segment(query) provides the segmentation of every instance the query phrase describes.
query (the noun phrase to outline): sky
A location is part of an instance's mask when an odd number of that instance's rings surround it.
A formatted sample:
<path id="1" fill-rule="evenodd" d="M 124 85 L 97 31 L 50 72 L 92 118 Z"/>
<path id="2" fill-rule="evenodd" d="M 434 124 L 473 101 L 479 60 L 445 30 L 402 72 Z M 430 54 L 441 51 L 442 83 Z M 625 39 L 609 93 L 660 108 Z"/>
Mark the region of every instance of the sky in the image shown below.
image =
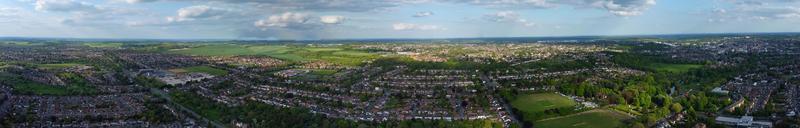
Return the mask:
<path id="1" fill-rule="evenodd" d="M 0 0 L 0 37 L 42 37 L 97 38 L 164 39 L 264 39 L 287 40 L 348 39 L 399 38 L 468 38 L 491 37 L 528 37 L 610 35 L 643 35 L 666 34 L 784 32 L 800 32 L 800 0 Z"/>

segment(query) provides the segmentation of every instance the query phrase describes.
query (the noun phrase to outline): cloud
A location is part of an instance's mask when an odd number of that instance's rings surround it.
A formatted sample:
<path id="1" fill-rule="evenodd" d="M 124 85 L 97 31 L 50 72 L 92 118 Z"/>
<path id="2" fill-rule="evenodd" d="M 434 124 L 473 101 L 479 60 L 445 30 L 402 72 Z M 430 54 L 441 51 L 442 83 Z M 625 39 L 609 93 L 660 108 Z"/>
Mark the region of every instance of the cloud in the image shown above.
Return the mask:
<path id="1" fill-rule="evenodd" d="M 445 28 L 435 25 L 426 25 L 407 23 L 396 23 L 392 25 L 392 28 L 395 30 L 433 30 L 446 30 Z"/>
<path id="2" fill-rule="evenodd" d="M 548 8 L 556 6 L 555 5 L 555 4 L 550 2 L 547 0 L 441 0 L 444 1 L 459 3 L 465 3 L 474 5 L 483 6 L 491 8 L 506 9 L 523 8 L 521 9 L 534 8 Z"/>
<path id="3" fill-rule="evenodd" d="M 325 24 L 339 24 L 345 20 L 345 18 L 344 16 L 330 15 L 328 16 L 321 16 L 320 18 L 320 22 L 324 23 Z"/>
<path id="4" fill-rule="evenodd" d="M 130 3 L 141 3 L 154 2 L 158 0 L 156 0 L 125 0 L 125 2 Z"/>
<path id="5" fill-rule="evenodd" d="M 307 13 L 287 12 L 282 14 L 269 16 L 268 18 L 259 20 L 254 23 L 255 26 L 261 28 L 265 30 L 269 28 L 283 28 L 302 29 L 306 29 L 315 28 L 315 25 L 312 23 L 310 15 Z"/>
<path id="6" fill-rule="evenodd" d="M 592 8 L 601 9 L 605 10 L 613 15 L 626 17 L 631 16 L 636 16 L 641 15 L 652 6 L 656 5 L 656 0 L 563 0 L 561 1 L 556 1 L 560 4 L 571 5 L 577 7 L 585 7 Z"/>
<path id="7" fill-rule="evenodd" d="M 194 6 L 186 7 L 182 8 L 177 11 L 177 16 L 167 17 L 168 22 L 176 22 L 189 21 L 201 19 L 219 19 L 224 17 L 229 14 L 230 14 L 231 11 L 229 10 L 218 8 L 211 7 L 206 5 L 196 5 L 198 6 Z"/>
<path id="8" fill-rule="evenodd" d="M 293 11 L 301 10 L 306 11 L 339 11 L 360 12 L 377 10 L 409 4 L 427 2 L 432 0 L 125 0 L 129 3 L 139 3 L 159 1 L 181 1 L 204 2 L 216 2 L 234 4 L 240 4 L 253 5 L 255 8 L 272 10 Z"/>
<path id="9" fill-rule="evenodd" d="M 608 12 L 618 16 L 635 16 L 640 15 L 650 7 L 656 4 L 656 0 L 440 0 L 443 1 L 459 3 L 464 3 L 492 8 L 505 10 L 514 9 L 543 9 L 556 7 L 560 5 L 565 5 L 583 8 L 586 7 L 606 10 Z"/>
<path id="10" fill-rule="evenodd" d="M 372 11 L 389 9 L 394 7 L 427 3 L 449 3 L 466 4 L 501 10 L 528 9 L 544 9 L 556 7 L 563 5 L 578 7 L 582 8 L 586 7 L 605 10 L 617 16 L 633 16 L 640 15 L 650 7 L 656 4 L 656 0 L 125 0 L 129 3 L 139 3 L 159 1 L 178 1 L 209 2 L 222 3 L 247 6 L 251 8 L 274 11 L 310 11 L 314 12 L 321 11 L 335 11 L 358 12 Z M 430 16 L 428 12 L 421 12 L 412 16 L 416 17 L 421 17 Z"/>
<path id="11" fill-rule="evenodd" d="M 484 20 L 495 22 L 502 22 L 520 24 L 526 26 L 533 26 L 536 24 L 527 20 L 527 19 L 522 18 L 521 19 L 519 14 L 513 11 L 501 11 L 495 13 L 489 14 L 485 14 L 483 17 Z"/>
<path id="12" fill-rule="evenodd" d="M 710 11 L 711 16 L 709 19 L 710 22 L 741 21 L 746 21 L 759 20 L 757 21 L 772 19 L 800 19 L 800 7 L 794 7 L 790 5 L 797 5 L 796 3 L 800 2 L 800 0 L 757 0 L 759 1 L 751 0 L 733 0 L 728 2 L 734 3 L 734 6 L 726 8 L 716 8 Z"/>
<path id="13" fill-rule="evenodd" d="M 413 17 L 425 17 L 429 16 L 434 15 L 434 13 L 430 11 L 424 11 L 422 12 L 418 12 L 413 15 Z"/>
<path id="14" fill-rule="evenodd" d="M 653 0 L 608 0 L 610 1 L 603 2 L 603 7 L 611 13 L 618 16 L 635 16 L 640 15 L 651 6 L 655 5 L 657 1 Z"/>
<path id="15" fill-rule="evenodd" d="M 89 3 L 84 2 L 80 2 L 72 0 L 38 0 L 34 3 L 35 7 L 35 10 L 40 11 L 61 12 L 92 12 L 101 10 L 100 8 L 96 6 Z"/>
<path id="16" fill-rule="evenodd" d="M 17 17 L 21 14 L 18 13 L 20 13 L 20 9 L 18 8 L 0 8 L 0 18 L 7 17 Z"/>

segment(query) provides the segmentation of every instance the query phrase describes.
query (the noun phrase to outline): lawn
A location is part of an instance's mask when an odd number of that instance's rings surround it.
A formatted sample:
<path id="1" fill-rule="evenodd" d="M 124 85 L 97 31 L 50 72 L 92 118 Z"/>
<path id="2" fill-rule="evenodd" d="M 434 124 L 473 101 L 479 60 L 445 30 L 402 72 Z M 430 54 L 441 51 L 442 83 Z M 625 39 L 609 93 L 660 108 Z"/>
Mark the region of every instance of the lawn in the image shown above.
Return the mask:
<path id="1" fill-rule="evenodd" d="M 83 64 L 71 63 L 62 63 L 60 64 L 39 64 L 38 67 L 44 69 L 60 69 L 76 66 L 81 65 Z"/>
<path id="2" fill-rule="evenodd" d="M 675 64 L 657 63 L 653 63 L 648 66 L 648 67 L 654 70 L 662 72 L 682 73 L 687 72 L 691 69 L 698 68 L 702 67 L 704 65 L 694 64 Z"/>
<path id="3" fill-rule="evenodd" d="M 170 70 L 171 72 L 178 73 L 205 73 L 217 76 L 221 76 L 229 74 L 228 73 L 228 71 L 211 67 L 207 66 L 193 66 L 195 67 L 190 67 L 175 69 Z"/>
<path id="4" fill-rule="evenodd" d="M 555 93 L 539 93 L 535 94 L 520 96 L 510 103 L 512 106 L 523 112 L 530 113 L 541 112 L 548 109 L 567 107 L 573 106 L 577 104 L 576 102 L 568 98 Z"/>
<path id="5" fill-rule="evenodd" d="M 551 128 L 607 128 L 611 128 L 624 127 L 624 122 L 622 121 L 633 118 L 629 116 L 613 110 L 603 109 L 597 109 L 588 111 L 571 115 L 540 120 L 534 123 L 534 127 Z"/>

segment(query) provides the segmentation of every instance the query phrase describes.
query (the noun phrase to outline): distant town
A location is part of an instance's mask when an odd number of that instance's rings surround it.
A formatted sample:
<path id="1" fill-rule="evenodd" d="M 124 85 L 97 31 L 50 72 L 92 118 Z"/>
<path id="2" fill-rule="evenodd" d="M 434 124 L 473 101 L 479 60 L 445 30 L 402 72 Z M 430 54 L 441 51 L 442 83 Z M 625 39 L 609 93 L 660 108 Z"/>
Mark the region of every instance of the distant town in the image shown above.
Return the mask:
<path id="1" fill-rule="evenodd" d="M 117 127 L 127 128 L 150 127 L 273 128 L 308 127 L 410 128 L 429 127 L 555 128 L 568 127 L 601 128 L 716 128 L 720 127 L 793 128 L 800 126 L 800 33 L 765 33 L 761 34 L 717 34 L 599 37 L 503 38 L 360 40 L 263 41 L 259 40 L 123 40 L 38 38 L 0 38 L 0 128 L 46 127 L 51 128 Z"/>

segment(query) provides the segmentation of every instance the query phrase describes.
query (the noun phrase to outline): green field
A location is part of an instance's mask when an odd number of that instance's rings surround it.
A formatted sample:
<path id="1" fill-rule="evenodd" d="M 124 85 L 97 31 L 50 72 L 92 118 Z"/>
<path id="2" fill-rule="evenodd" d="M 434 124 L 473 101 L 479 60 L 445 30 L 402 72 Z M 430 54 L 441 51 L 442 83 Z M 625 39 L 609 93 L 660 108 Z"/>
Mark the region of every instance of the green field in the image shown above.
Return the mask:
<path id="1" fill-rule="evenodd" d="M 84 43 L 83 45 L 90 47 L 97 48 L 118 48 L 123 46 L 123 43 Z"/>
<path id="2" fill-rule="evenodd" d="M 217 76 L 223 76 L 228 74 L 228 71 L 211 67 L 207 66 L 193 66 L 195 67 L 190 67 L 175 69 L 170 70 L 171 72 L 178 73 L 205 73 Z"/>
<path id="3" fill-rule="evenodd" d="M 6 42 L 0 42 L 0 45 L 4 45 L 17 46 L 31 46 L 35 44 L 28 42 L 9 41 L 4 41 Z"/>
<path id="4" fill-rule="evenodd" d="M 674 64 L 656 63 L 652 63 L 647 67 L 657 71 L 663 72 L 682 73 L 689 71 L 691 69 L 699 68 L 703 66 L 704 65 L 692 64 Z"/>
<path id="5" fill-rule="evenodd" d="M 588 111 L 571 115 L 540 120 L 534 123 L 534 127 L 549 128 L 612 128 L 623 127 L 625 126 L 623 121 L 633 117 L 617 112 L 613 110 L 603 109 L 596 109 L 594 110 Z"/>
<path id="6" fill-rule="evenodd" d="M 76 66 L 81 65 L 83 64 L 71 63 L 63 63 L 59 64 L 41 64 L 37 65 L 39 68 L 44 69 L 60 69 Z"/>
<path id="7" fill-rule="evenodd" d="M 512 106 L 523 112 L 530 113 L 541 112 L 548 109 L 567 107 L 573 106 L 577 104 L 576 102 L 568 98 L 555 93 L 540 93 L 536 94 L 532 94 L 520 96 L 510 103 Z"/>
<path id="8" fill-rule="evenodd" d="M 320 60 L 338 64 L 352 66 L 361 64 L 364 60 L 377 58 L 378 56 L 374 54 L 361 51 L 351 50 L 347 50 L 342 48 L 332 47 L 308 47 L 296 46 L 274 45 L 241 45 L 225 44 L 223 45 L 206 45 L 190 48 L 169 50 L 169 52 L 172 53 L 189 55 L 210 56 L 227 56 L 250 55 L 261 55 L 268 56 L 292 62 L 302 62 Z"/>

